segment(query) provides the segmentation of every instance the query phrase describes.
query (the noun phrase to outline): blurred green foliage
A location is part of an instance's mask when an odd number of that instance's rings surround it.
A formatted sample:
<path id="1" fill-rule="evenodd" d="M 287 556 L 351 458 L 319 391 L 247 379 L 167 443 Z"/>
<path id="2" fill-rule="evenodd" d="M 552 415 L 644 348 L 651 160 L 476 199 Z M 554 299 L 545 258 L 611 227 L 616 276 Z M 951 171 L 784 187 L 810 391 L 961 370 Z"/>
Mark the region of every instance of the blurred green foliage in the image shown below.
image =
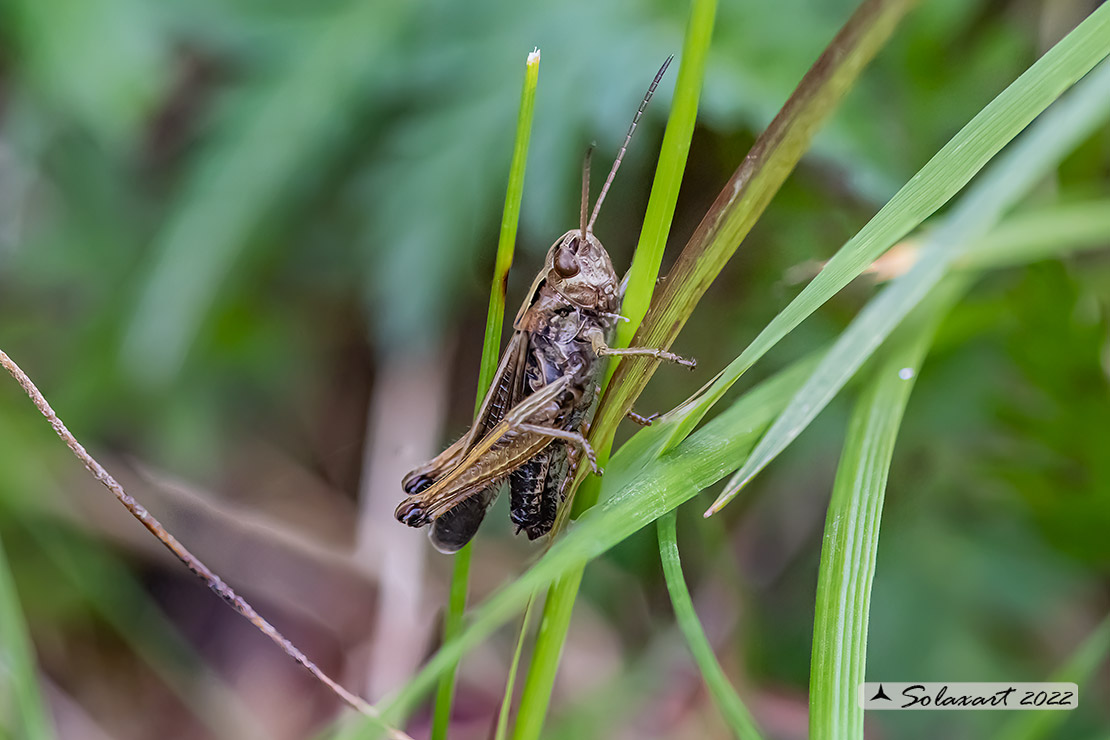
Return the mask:
<path id="1" fill-rule="evenodd" d="M 379 359 L 447 342 L 458 349 L 453 431 L 466 423 L 518 101 L 521 58 L 536 45 L 544 59 L 509 306 L 513 306 L 550 241 L 576 220 L 580 158 L 589 142 L 614 152 L 650 75 L 681 42 L 687 7 L 652 0 L 424 3 L 81 0 L 0 0 L 0 345 L 34 377 L 75 433 L 93 449 L 121 451 L 214 488 L 234 479 L 246 450 L 260 438 L 354 496 L 366 397 Z M 961 680 L 1044 680 L 1110 607 L 1110 464 L 1108 460 L 1110 261 L 1097 253 L 997 273 L 979 285 L 946 321 L 909 404 L 891 470 L 871 619 L 868 675 Z M 698 376 L 659 374 L 637 408 L 660 411 L 687 396 L 740 350 L 798 290 L 790 270 L 829 256 L 951 136 L 1096 3 L 924 1 L 868 71 L 692 318 L 676 349 L 699 358 Z M 791 697 L 804 708 L 820 528 L 847 415 L 836 403 L 753 487 L 751 501 L 727 510 L 719 536 L 684 536 L 701 521 L 679 512 L 685 571 L 697 602 L 699 582 L 722 580 L 743 618 L 722 652 L 726 669 L 743 671 L 746 684 Z M 0 388 L 0 529 L 37 644 L 50 646 L 97 634 L 142 603 L 143 566 L 73 576 L 122 598 L 113 606 L 75 589 L 59 574 L 58 553 L 110 547 L 56 517 L 74 494 L 72 462 L 12 383 Z M 695 137 L 665 267 L 760 131 L 856 4 L 847 0 L 749 0 L 720 7 Z M 632 536 L 586 575 L 582 596 L 613 626 L 629 656 L 648 654 L 669 615 L 651 531 Z M 627 265 L 646 199 L 670 87 L 663 85 L 596 229 L 620 268 Z M 1110 196 L 1110 133 L 1102 131 L 1083 145 L 1032 200 L 1043 205 Z M 835 338 L 874 289 L 854 283 L 783 343 L 757 377 Z M 934 714 L 867 718 L 897 737 L 978 737 L 999 719 Z M 86 668 L 56 647 L 41 649 L 45 673 L 64 687 Z M 1091 701 L 1060 734 L 1085 738 L 1108 720 Z M 647 660 L 630 664 L 633 684 L 656 669 Z"/>

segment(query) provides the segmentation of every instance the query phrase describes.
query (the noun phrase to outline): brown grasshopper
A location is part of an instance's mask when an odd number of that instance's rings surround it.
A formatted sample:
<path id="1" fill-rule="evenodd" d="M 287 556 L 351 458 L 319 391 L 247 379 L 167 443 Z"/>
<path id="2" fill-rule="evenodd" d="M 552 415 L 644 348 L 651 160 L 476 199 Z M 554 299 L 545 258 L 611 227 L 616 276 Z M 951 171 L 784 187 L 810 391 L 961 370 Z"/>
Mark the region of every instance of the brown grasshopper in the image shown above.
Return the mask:
<path id="1" fill-rule="evenodd" d="M 429 534 L 434 547 L 445 553 L 456 552 L 474 536 L 485 514 L 507 480 L 510 493 L 511 520 L 533 540 L 550 532 L 573 472 L 584 455 L 596 475 L 602 474 L 585 434 L 595 409 L 605 355 L 648 355 L 693 367 L 695 362 L 663 350 L 648 348 L 612 349 L 608 344 L 617 321 L 625 283 L 619 282 L 609 255 L 591 231 L 606 195 L 625 154 L 636 127 L 673 57 L 665 61 L 645 95 L 593 209 L 589 211 L 589 152 L 584 165 L 580 224 L 554 242 L 514 321 L 514 330 L 472 428 L 440 455 L 406 475 L 401 484 L 409 496 L 396 508 L 395 517 L 413 528 L 433 524 Z M 631 414 L 639 424 L 647 421 Z"/>

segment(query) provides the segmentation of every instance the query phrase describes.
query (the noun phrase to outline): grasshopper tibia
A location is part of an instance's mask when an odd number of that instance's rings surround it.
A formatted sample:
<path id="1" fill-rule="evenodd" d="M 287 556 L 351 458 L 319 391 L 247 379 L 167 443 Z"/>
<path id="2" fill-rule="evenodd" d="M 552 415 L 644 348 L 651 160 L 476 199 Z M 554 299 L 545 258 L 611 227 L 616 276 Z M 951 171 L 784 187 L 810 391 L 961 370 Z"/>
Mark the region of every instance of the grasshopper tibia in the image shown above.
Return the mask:
<path id="1" fill-rule="evenodd" d="M 649 356 L 679 364 L 691 369 L 696 367 L 696 360 L 678 355 L 662 349 L 638 347 L 618 348 L 609 347 L 602 332 L 595 331 L 590 333 L 589 338 L 593 349 L 597 356 Z"/>

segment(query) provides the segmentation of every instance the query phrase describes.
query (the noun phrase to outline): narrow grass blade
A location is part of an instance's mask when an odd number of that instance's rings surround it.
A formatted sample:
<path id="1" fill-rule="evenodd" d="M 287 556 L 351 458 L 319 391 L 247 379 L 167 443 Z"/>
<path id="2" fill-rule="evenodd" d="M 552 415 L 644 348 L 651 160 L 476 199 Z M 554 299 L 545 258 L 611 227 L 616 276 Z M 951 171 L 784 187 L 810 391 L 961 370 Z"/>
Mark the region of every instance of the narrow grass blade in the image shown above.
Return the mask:
<path id="1" fill-rule="evenodd" d="M 499 360 L 502 330 L 505 311 L 508 274 L 512 264 L 519 222 L 527 157 L 530 143 L 541 52 L 536 48 L 527 57 L 512 158 L 504 205 L 489 302 L 475 409 L 475 415 L 480 410 L 481 402 L 493 380 Z"/>
<path id="2" fill-rule="evenodd" d="M 762 736 L 746 706 L 728 681 L 701 626 L 683 575 L 677 542 L 676 515 L 673 510 L 656 520 L 660 555 L 667 587 L 675 613 L 677 622 L 717 708 L 736 737 L 745 740 L 760 740 Z"/>
<path id="3" fill-rule="evenodd" d="M 622 302 L 621 312 L 629 321 L 618 328 L 614 346 L 624 347 L 640 322 L 651 299 L 670 228 L 693 133 L 704 76 L 705 65 L 716 15 L 717 0 L 694 0 L 691 7 L 673 99 L 643 225 Z M 547 713 L 551 692 L 582 576 L 580 572 L 567 574 L 556 583 L 545 599 L 543 617 L 521 699 L 514 740 L 531 740 L 539 737 Z M 598 489 L 595 482 L 579 496 L 575 495 L 585 479 L 587 466 L 583 466 L 571 484 L 568 500 L 562 506 L 552 536 L 553 542 L 573 511 L 581 510 L 596 501 Z M 612 432 L 593 438 L 601 466 L 608 463 L 612 440 Z M 616 365 L 610 365 L 603 388 Z"/>
<path id="4" fill-rule="evenodd" d="M 506 687 L 498 717 L 494 740 L 504 740 L 507 736 L 517 673 L 526 640 L 537 604 L 537 598 L 538 594 L 534 592 L 526 607 L 516 645 L 506 681 Z"/>
<path id="5" fill-rule="evenodd" d="M 1004 221 L 971 249 L 957 264 L 960 269 L 975 270 L 1004 268 L 1057 257 L 1075 251 L 1103 247 L 1110 245 L 1110 199 L 1059 204 L 1016 214 Z"/>
<path id="6" fill-rule="evenodd" d="M 628 281 L 621 307 L 621 315 L 628 321 L 618 324 L 615 346 L 627 347 L 646 313 L 651 300 L 671 227 L 695 125 L 707 58 L 717 10 L 717 0 L 694 0 L 691 8 L 674 95 L 640 235 L 628 274 Z M 610 376 L 617 365 L 614 361 L 610 366 Z"/>
<path id="7" fill-rule="evenodd" d="M 237 100 L 237 106 L 188 176 L 176 203 L 154 245 L 154 263 L 123 343 L 122 361 L 140 380 L 152 384 L 167 383 L 180 368 L 219 291 L 234 268 L 251 237 L 305 179 L 305 172 L 327 159 L 353 106 L 362 98 L 396 30 L 407 15 L 407 7 L 348 1 L 320 24 L 304 43 L 286 50 L 287 68 Z"/>
<path id="8" fill-rule="evenodd" d="M 669 348 L 705 291 L 733 254 L 807 149 L 814 135 L 855 82 L 864 67 L 884 45 L 901 19 L 916 2 L 912 0 L 865 0 L 818 59 L 731 178 L 683 250 L 632 341 L 637 346 Z M 598 412 L 593 439 L 609 439 L 659 363 L 652 358 L 626 358 L 619 366 Z"/>
<path id="9" fill-rule="evenodd" d="M 0 689 L 5 683 L 13 696 L 16 717 L 4 720 L 4 725 L 1 729 L 15 737 L 21 737 L 27 740 L 50 740 L 54 735 L 40 692 L 36 672 L 36 663 L 28 632 L 5 552 L 0 541 Z"/>
<path id="10" fill-rule="evenodd" d="M 750 480 L 799 435 L 915 305 L 925 298 L 959 257 L 988 233 L 1007 209 L 1011 207 L 1081 141 L 1110 116 L 1110 62 L 1103 62 L 1069 94 L 1037 121 L 1015 145 L 961 200 L 944 223 L 928 236 L 917 263 L 908 272 L 895 280 L 868 304 L 838 339 L 819 367 L 706 514 L 713 514 L 729 502 Z M 1110 52 L 1110 5 L 1105 5 L 1103 14 L 1105 34 L 1101 40 L 1100 58 Z M 1093 50 L 1081 55 L 1077 49 L 1074 56 L 1088 60 Z"/>
<path id="11" fill-rule="evenodd" d="M 524 177 L 533 121 L 540 60 L 540 52 L 536 48 L 527 58 L 515 139 L 491 288 L 475 409 L 476 416 L 493 379 L 498 365 L 505 308 L 507 279 L 513 258 L 522 198 Z M 468 544 L 455 554 L 449 598 L 444 623 L 444 640 L 448 641 L 461 632 L 466 607 L 472 547 Z M 431 738 L 435 740 L 447 740 L 457 669 L 457 664 L 444 673 L 437 688 Z"/>
<path id="12" fill-rule="evenodd" d="M 614 467 L 622 472 L 607 477 L 606 490 L 613 489 L 601 504 L 588 511 L 537 563 L 474 609 L 468 625 L 457 638 L 443 645 L 415 678 L 385 703 L 384 715 L 396 719 L 407 715 L 449 666 L 525 607 L 533 592 L 582 569 L 585 564 L 729 473 L 750 449 L 813 368 L 815 357 L 796 365 L 751 390 L 677 448 L 658 459 L 632 463 L 621 461 L 624 448 L 614 458 Z M 344 738 L 376 736 L 376 728 L 360 720 Z"/>
<path id="13" fill-rule="evenodd" d="M 810 737 L 816 740 L 863 738 L 863 711 L 856 702 L 856 688 L 865 675 L 869 608 L 885 489 L 899 426 L 911 391 L 939 323 L 970 281 L 964 275 L 943 284 L 903 327 L 896 342 L 875 369 L 858 400 L 850 422 L 827 513 L 818 582 L 810 677 Z"/>
<path id="14" fill-rule="evenodd" d="M 539 738 L 543 728 L 561 655 L 577 594 L 584 571 L 585 561 L 580 566 L 572 569 L 557 578 L 548 591 L 541 622 L 522 695 L 520 707 L 514 729 L 513 740 L 526 740 L 530 738 Z"/>
<path id="15" fill-rule="evenodd" d="M 1064 666 L 1050 677 L 1049 681 L 1077 683 L 1081 688 L 1088 684 L 1099 668 L 1105 664 L 1110 651 L 1110 617 L 1106 617 L 1075 651 Z M 1037 740 L 1060 736 L 1053 731 L 1072 713 L 1046 710 L 1016 712 L 1014 717 L 998 736 L 998 740 Z"/>
<path id="16" fill-rule="evenodd" d="M 1110 50 L 1110 5 L 1103 5 L 1003 91 L 958 133 L 874 216 L 871 221 L 830 259 L 825 267 L 722 373 L 713 384 L 685 403 L 656 433 L 668 428 L 667 448 L 686 436 L 741 375 L 787 334 L 871 264 L 874 260 L 957 194 L 986 163 L 1062 93 L 1094 67 Z M 653 343 L 662 329 L 637 341 Z M 620 369 L 631 368 L 632 363 L 623 363 Z"/>

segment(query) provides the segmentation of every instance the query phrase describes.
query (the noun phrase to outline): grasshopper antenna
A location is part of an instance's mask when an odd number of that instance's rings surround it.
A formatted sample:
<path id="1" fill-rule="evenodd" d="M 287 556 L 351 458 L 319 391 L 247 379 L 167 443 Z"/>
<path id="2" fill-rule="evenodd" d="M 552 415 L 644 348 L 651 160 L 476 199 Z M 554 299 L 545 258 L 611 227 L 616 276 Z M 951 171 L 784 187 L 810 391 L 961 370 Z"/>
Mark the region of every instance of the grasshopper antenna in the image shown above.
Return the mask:
<path id="1" fill-rule="evenodd" d="M 589 198 L 590 170 L 592 154 L 594 147 L 592 144 L 585 153 L 583 164 L 582 189 L 580 219 L 580 233 L 583 239 L 587 231 L 587 216 L 589 213 Z"/>
<path id="2" fill-rule="evenodd" d="M 674 57 L 670 55 L 662 65 L 648 89 L 630 126 L 624 142 L 619 151 L 585 228 L 585 233 L 591 233 L 602 204 L 620 166 L 634 132 L 646 108 L 654 94 L 662 78 Z"/>

